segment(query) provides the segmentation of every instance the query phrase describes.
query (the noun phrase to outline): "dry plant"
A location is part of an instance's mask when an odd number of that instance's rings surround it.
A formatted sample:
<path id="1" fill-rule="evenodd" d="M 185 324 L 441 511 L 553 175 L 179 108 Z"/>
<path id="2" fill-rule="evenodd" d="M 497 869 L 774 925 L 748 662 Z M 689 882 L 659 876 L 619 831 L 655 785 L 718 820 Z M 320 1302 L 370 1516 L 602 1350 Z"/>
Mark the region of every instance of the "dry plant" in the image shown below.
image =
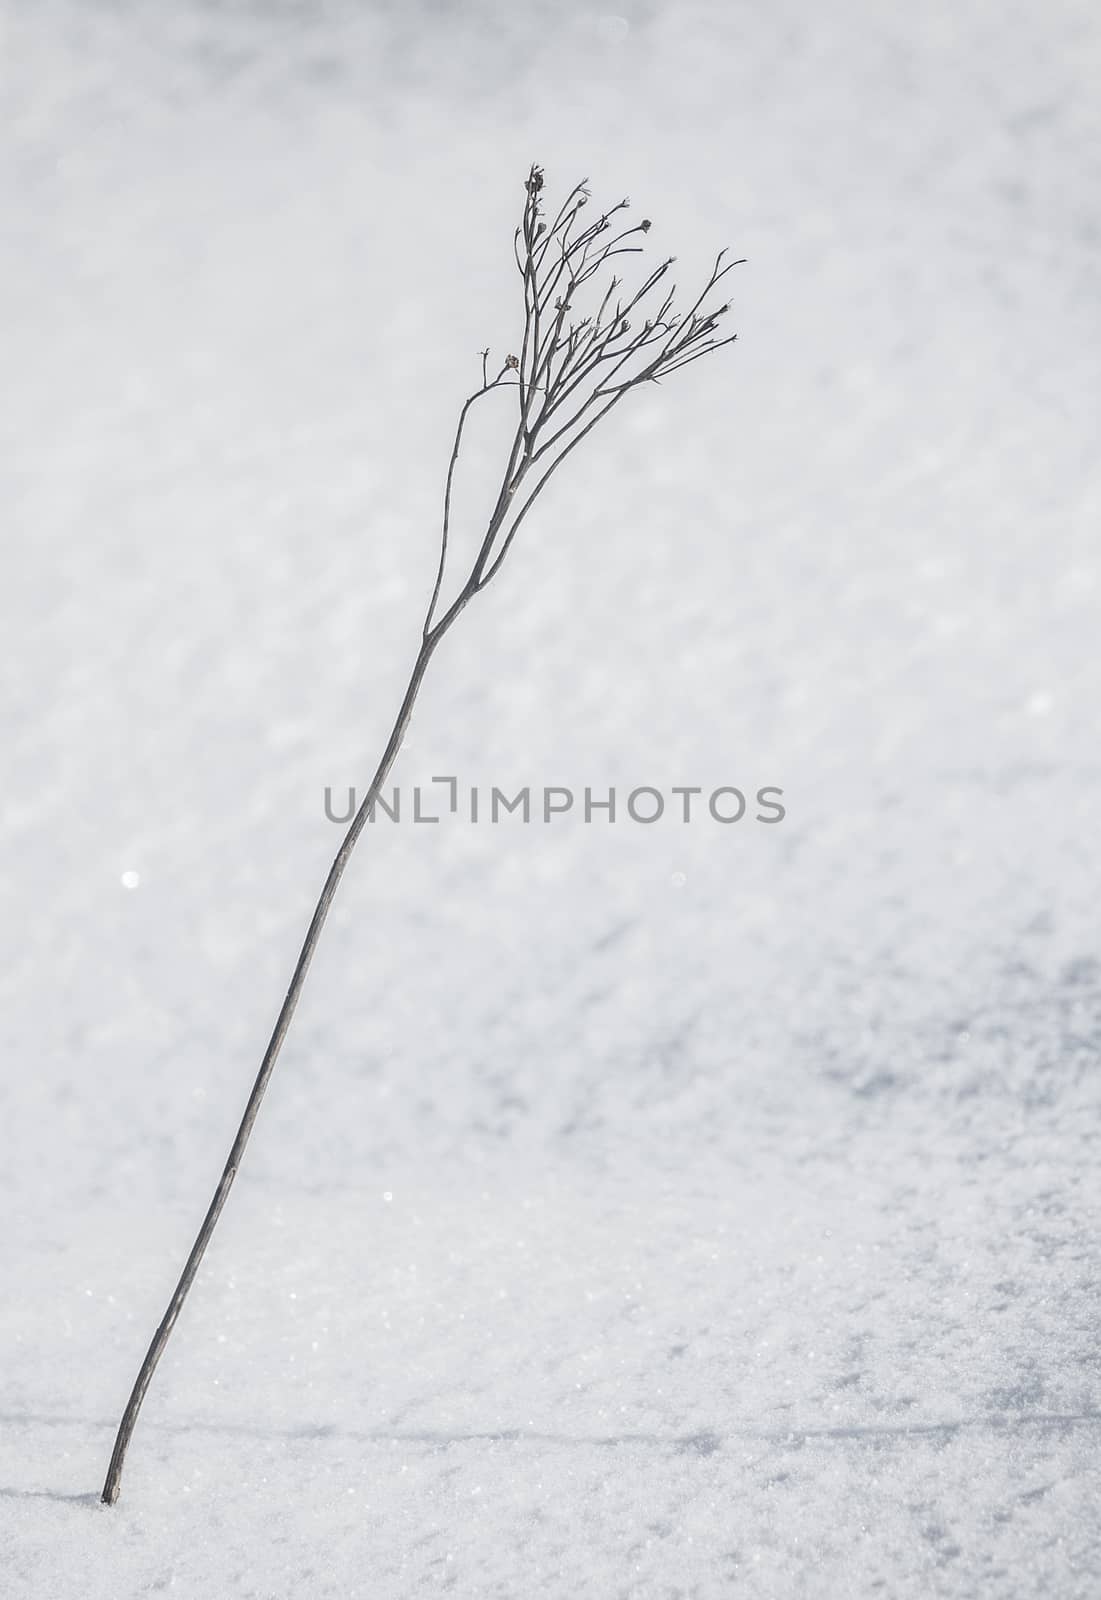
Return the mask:
<path id="1" fill-rule="evenodd" d="M 618 227 L 627 198 L 585 224 L 590 198 L 585 181 L 575 186 L 549 221 L 544 196 L 544 170 L 533 164 L 526 179 L 522 220 L 514 235 L 514 253 L 523 288 L 524 319 L 519 355 L 509 354 L 491 378 L 489 349 L 481 352 L 481 383 L 461 408 L 445 482 L 439 562 L 418 651 L 401 705 L 373 780 L 343 839 L 316 905 L 292 977 L 218 1185 L 166 1311 L 143 1362 L 121 1421 L 101 1498 L 110 1505 L 117 1501 L 126 1452 L 144 1396 L 181 1310 L 239 1168 L 265 1092 L 292 1019 L 329 910 L 352 851 L 376 803 L 402 742 L 431 657 L 467 605 L 498 573 L 527 514 L 554 473 L 589 433 L 633 390 L 657 382 L 734 341 L 735 335 L 720 335 L 728 304 L 711 305 L 716 287 L 736 264 L 720 252 L 706 282 L 687 311 L 678 312 L 671 272 L 675 258 L 665 258 L 629 291 L 617 272 L 621 258 L 642 253 L 651 220 Z M 455 597 L 440 610 L 448 566 L 453 486 L 467 418 L 477 402 L 505 387 L 517 390 L 516 422 L 497 496 L 475 559 Z"/>

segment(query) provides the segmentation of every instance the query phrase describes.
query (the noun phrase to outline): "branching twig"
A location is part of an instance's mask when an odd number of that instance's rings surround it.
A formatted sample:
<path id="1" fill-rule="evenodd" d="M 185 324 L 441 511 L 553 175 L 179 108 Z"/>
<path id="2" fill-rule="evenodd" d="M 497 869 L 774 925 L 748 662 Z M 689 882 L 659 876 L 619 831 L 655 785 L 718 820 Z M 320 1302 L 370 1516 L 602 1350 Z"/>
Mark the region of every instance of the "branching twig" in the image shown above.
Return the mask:
<path id="1" fill-rule="evenodd" d="M 445 482 L 439 560 L 417 654 L 399 710 L 371 785 L 339 848 L 315 908 L 292 977 L 219 1183 L 166 1311 L 146 1355 L 121 1420 L 102 1496 L 109 1505 L 117 1501 L 125 1456 L 144 1396 L 191 1286 L 235 1178 L 276 1061 L 289 1028 L 328 912 L 352 851 L 375 806 L 401 745 L 431 657 L 469 601 L 489 584 L 500 569 L 527 514 L 556 470 L 630 390 L 668 375 L 734 341 L 714 336 L 729 306 L 705 309 L 710 294 L 734 265 L 720 252 L 699 296 L 684 316 L 674 313 L 675 287 L 646 315 L 646 301 L 667 276 L 675 258 L 666 258 L 627 299 L 617 295 L 623 281 L 613 274 L 587 314 L 574 316 L 588 284 L 622 256 L 640 252 L 650 220 L 612 233 L 612 220 L 630 205 L 626 198 L 582 229 L 579 219 L 590 198 L 586 179 L 572 188 L 548 226 L 544 209 L 542 168 L 533 164 L 526 179 L 523 214 L 513 240 L 515 261 L 523 281 L 524 320 L 519 355 L 508 355 L 494 378 L 489 377 L 489 349 L 481 352 L 482 382 L 461 407 Z M 452 601 L 437 619 L 449 562 L 453 489 L 467 419 L 475 403 L 500 387 L 517 390 L 518 414 L 498 493 L 474 561 Z M 525 496 L 519 495 L 535 462 L 546 463 Z"/>

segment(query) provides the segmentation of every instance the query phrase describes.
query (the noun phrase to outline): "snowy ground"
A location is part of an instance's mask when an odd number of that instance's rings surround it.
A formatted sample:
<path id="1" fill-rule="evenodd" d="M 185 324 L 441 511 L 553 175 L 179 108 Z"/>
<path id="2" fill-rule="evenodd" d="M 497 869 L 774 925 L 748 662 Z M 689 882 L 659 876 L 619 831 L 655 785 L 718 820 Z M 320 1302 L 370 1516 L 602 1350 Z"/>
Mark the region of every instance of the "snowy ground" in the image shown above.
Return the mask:
<path id="1" fill-rule="evenodd" d="M 1098 1166 L 1101 475 L 1098 471 L 1100 28 L 1091 4 L 637 4 L 614 17 L 579 7 L 3 3 L 0 507 L 4 545 L 3 1028 L 0 1589 L 6 1598 L 516 1597 L 1095 1596 L 1101 1586 Z M 140 1419 L 118 1507 L 96 1504 L 115 1422 L 220 1167 L 338 831 L 323 818 L 323 787 L 363 783 L 391 720 L 432 576 L 438 498 L 453 417 L 487 341 L 503 354 L 518 329 L 508 239 L 533 157 L 556 186 L 586 174 L 607 201 L 630 191 L 689 275 L 724 241 L 739 253 L 735 350 L 640 398 L 532 516 L 505 572 L 439 654 L 398 775 L 486 784 L 783 786 L 784 824 L 377 827 L 353 863 L 233 1199 Z"/>

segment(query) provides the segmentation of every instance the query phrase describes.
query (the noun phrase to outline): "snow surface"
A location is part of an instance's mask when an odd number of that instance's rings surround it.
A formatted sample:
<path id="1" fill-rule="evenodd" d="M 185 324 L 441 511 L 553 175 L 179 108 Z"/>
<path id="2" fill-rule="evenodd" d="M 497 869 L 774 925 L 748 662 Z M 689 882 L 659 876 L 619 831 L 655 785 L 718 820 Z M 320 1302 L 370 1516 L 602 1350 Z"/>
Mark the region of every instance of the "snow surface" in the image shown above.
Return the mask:
<path id="1" fill-rule="evenodd" d="M 122 4 L 5 0 L 2 22 L 0 514 L 4 536 L 3 1073 L 0 1589 L 6 1598 L 339 1597 L 1094 1596 L 1101 1590 L 1098 1161 L 1099 512 L 1099 21 L 1090 3 L 631 4 L 625 7 Z M 600 199 L 631 193 L 688 283 L 722 242 L 749 258 L 734 284 L 739 346 L 627 406 L 530 518 L 507 567 L 439 652 L 398 773 L 402 783 L 783 786 L 784 824 L 381 825 L 364 840 L 345 883 L 235 1192 L 141 1415 L 117 1508 L 97 1504 L 115 1422 L 214 1183 L 338 835 L 322 813 L 323 787 L 365 783 L 394 713 L 432 577 L 439 494 L 455 414 L 487 342 L 503 355 L 518 335 L 509 239 L 532 158 L 558 187 L 588 173 Z M 472 440 L 464 503 L 473 535 L 491 417 Z"/>

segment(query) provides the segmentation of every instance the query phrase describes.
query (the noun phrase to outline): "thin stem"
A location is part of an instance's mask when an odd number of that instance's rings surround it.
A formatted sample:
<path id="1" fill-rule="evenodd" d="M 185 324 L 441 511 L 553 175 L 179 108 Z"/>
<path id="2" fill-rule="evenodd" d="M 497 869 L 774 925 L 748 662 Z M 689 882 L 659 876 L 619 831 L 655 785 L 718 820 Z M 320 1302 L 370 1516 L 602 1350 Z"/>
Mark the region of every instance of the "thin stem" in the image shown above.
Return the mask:
<path id="1" fill-rule="evenodd" d="M 366 796 L 349 827 L 331 867 L 317 903 L 285 997 L 221 1177 L 178 1282 L 145 1357 L 122 1416 L 102 1494 L 102 1501 L 113 1505 L 118 1499 L 125 1457 L 144 1397 L 185 1301 L 236 1176 L 275 1065 L 290 1026 L 328 913 L 353 849 L 371 813 L 403 741 L 429 661 L 443 633 L 439 629 L 422 642 L 386 748 Z M 459 614 L 453 606 L 448 625 Z"/>
<path id="2" fill-rule="evenodd" d="M 498 552 L 487 569 L 479 572 L 476 586 L 478 590 L 485 588 L 502 564 L 521 524 L 536 499 L 551 476 L 572 451 L 619 401 L 630 386 L 624 386 L 615 392 L 613 396 L 564 448 L 542 475 L 516 515 L 515 519 Z"/>
<path id="3" fill-rule="evenodd" d="M 444 579 L 447 561 L 454 477 L 461 449 L 464 428 L 468 414 L 475 402 L 496 387 L 503 386 L 504 373 L 512 369 L 507 361 L 492 382 L 488 378 L 488 349 L 481 352 L 483 376 L 482 387 L 469 396 L 461 409 L 446 477 L 440 550 L 436 579 L 422 629 L 422 639 L 427 641 L 432 631 L 432 623 Z"/>

